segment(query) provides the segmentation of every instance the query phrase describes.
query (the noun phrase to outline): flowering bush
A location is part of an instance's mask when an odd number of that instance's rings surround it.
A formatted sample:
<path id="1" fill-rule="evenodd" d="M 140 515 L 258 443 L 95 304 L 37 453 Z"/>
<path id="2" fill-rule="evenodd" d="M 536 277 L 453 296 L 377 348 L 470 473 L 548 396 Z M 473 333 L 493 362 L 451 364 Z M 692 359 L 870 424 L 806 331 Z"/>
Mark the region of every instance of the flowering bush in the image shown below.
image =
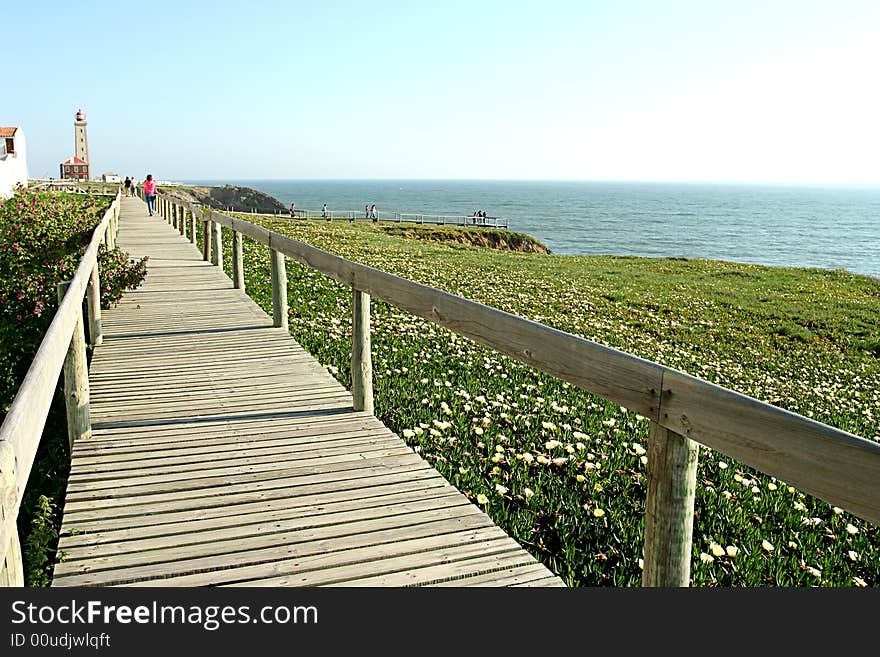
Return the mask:
<path id="1" fill-rule="evenodd" d="M 109 197 L 73 195 L 59 195 L 22 190 L 0 205 L 0 400 L 4 414 L 35 353 L 57 307 L 56 283 L 72 279 L 80 259 L 109 203 Z M 102 246 L 99 252 L 102 305 L 106 307 L 117 302 L 124 291 L 138 286 L 145 276 L 146 260 L 130 261 L 125 254 L 117 249 L 109 250 Z"/>
<path id="2" fill-rule="evenodd" d="M 42 193 L 20 189 L 12 198 L 0 203 L 0 422 L 4 417 L 57 309 L 57 282 L 72 279 L 81 257 L 110 202 L 109 197 Z M 51 578 L 59 521 L 55 513 L 66 487 L 69 460 L 63 403 L 56 403 L 50 412 L 21 507 L 18 524 L 22 537 L 24 567 L 27 586 L 45 586 Z M 132 262 L 123 251 L 101 247 L 98 254 L 102 306 L 107 307 L 118 302 L 124 291 L 138 286 L 146 275 L 146 259 Z"/>

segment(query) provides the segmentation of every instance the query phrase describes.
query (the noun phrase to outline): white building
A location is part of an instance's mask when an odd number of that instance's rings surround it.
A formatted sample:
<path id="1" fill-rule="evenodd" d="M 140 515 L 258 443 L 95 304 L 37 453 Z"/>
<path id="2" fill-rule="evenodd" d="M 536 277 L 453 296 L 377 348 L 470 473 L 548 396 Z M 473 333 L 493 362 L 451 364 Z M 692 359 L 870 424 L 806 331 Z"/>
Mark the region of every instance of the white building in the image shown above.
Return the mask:
<path id="1" fill-rule="evenodd" d="M 0 197 L 11 197 L 18 183 L 27 188 L 28 175 L 27 170 L 25 137 L 21 128 L 15 127 L 0 127 Z"/>
<path id="2" fill-rule="evenodd" d="M 102 175 L 102 181 L 106 183 L 120 183 L 121 179 L 119 175 L 112 172 L 107 172 Z"/>

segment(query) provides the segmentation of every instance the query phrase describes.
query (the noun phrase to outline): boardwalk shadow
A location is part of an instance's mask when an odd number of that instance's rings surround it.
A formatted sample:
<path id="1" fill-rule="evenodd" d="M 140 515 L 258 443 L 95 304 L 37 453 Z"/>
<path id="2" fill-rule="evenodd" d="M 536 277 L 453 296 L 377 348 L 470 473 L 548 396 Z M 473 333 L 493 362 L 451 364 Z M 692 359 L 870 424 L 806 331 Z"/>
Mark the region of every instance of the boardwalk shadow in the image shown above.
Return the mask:
<path id="1" fill-rule="evenodd" d="M 211 423 L 274 419 L 296 419 L 319 418 L 356 413 L 351 407 L 340 407 L 328 409 L 313 409 L 301 411 L 290 411 L 244 414 L 203 416 L 199 417 L 169 418 L 149 420 L 136 420 L 121 422 L 93 423 L 92 428 L 96 430 L 159 426 L 180 425 L 188 426 Z"/>

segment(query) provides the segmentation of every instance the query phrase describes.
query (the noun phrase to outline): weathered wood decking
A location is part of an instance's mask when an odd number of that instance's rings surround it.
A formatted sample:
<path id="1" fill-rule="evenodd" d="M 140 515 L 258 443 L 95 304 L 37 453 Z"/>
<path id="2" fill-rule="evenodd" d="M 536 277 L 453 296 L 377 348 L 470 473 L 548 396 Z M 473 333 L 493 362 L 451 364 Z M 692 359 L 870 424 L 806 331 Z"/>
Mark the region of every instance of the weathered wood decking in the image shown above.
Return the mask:
<path id="1" fill-rule="evenodd" d="M 142 201 L 124 198 L 118 245 L 134 256 L 150 255 L 149 274 L 144 285 L 103 316 L 104 344 L 96 349 L 90 372 L 93 436 L 74 447 L 59 550 L 67 556 L 55 567 L 54 586 L 99 585 L 288 585 L 399 586 L 410 585 L 555 586 L 563 584 L 373 416 L 352 410 L 352 396 L 282 329 L 272 328 L 272 320 L 215 267 L 205 263 L 192 245 L 158 217 L 148 218 Z"/>

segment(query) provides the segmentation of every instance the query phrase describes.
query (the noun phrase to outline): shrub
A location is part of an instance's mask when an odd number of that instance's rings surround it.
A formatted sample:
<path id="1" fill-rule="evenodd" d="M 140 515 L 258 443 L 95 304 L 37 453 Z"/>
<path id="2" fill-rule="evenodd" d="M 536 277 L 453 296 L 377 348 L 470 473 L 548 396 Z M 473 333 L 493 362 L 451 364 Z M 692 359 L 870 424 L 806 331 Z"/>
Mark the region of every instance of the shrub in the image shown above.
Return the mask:
<path id="1" fill-rule="evenodd" d="M 0 417 L 2 421 L 57 309 L 57 283 L 71 279 L 97 225 L 110 203 L 109 197 L 102 196 L 59 194 L 19 190 L 13 197 L 0 203 Z M 18 527 L 22 535 L 24 565 L 28 586 L 41 586 L 50 583 L 59 519 L 56 511 L 62 504 L 69 464 L 63 402 L 57 393 L 21 504 Z M 140 285 L 146 274 L 146 259 L 131 261 L 123 251 L 101 247 L 98 254 L 102 307 L 108 307 L 118 302 L 124 292 Z"/>

